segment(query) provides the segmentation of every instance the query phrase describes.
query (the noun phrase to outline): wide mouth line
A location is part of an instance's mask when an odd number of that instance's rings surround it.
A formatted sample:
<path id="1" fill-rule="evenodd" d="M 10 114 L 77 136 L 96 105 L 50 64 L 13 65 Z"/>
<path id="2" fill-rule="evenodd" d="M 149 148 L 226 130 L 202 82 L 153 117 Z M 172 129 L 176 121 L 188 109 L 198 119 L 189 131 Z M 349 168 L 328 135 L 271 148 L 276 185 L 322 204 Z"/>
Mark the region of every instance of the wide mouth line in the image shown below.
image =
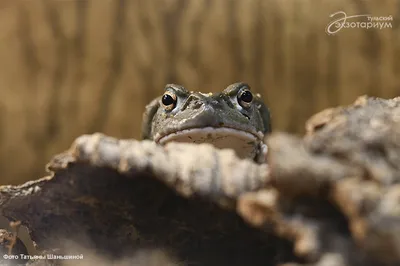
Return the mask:
<path id="1" fill-rule="evenodd" d="M 156 137 L 154 141 L 158 143 L 167 138 L 173 135 L 178 135 L 187 133 L 191 132 L 211 130 L 215 132 L 222 131 L 228 131 L 235 132 L 238 134 L 245 135 L 243 134 L 248 135 L 255 139 L 256 140 L 262 141 L 262 134 L 261 132 L 258 134 L 244 130 L 239 129 L 231 127 L 218 127 L 209 126 L 205 127 L 199 127 L 187 128 L 180 130 L 174 131 L 167 134 L 161 135 Z"/>

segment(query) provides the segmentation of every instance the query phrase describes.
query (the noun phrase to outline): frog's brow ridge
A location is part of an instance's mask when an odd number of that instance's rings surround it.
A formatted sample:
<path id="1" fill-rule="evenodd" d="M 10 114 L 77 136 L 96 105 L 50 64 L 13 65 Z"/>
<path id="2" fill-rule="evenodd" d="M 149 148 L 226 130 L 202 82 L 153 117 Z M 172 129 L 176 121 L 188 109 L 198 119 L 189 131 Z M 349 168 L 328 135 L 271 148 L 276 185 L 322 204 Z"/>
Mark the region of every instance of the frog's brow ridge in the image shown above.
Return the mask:
<path id="1" fill-rule="evenodd" d="M 224 94 L 226 94 L 230 95 L 232 92 L 237 93 L 241 88 L 246 87 L 247 89 L 251 90 L 251 88 L 247 83 L 243 82 L 236 82 L 238 83 L 234 83 L 226 87 L 223 91 Z"/>
<path id="2" fill-rule="evenodd" d="M 164 89 L 165 91 L 169 89 L 171 89 L 178 93 L 178 94 L 183 95 L 188 95 L 189 93 L 189 92 L 184 86 L 175 84 L 167 84 Z"/>

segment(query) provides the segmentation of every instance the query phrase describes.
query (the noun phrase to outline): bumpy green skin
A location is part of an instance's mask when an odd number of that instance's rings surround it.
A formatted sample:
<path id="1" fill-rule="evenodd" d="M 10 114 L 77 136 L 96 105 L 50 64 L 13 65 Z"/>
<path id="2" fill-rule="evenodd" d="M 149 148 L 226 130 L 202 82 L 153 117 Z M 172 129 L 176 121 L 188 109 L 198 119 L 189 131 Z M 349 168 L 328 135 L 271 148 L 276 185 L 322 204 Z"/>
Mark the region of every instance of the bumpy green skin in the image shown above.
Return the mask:
<path id="1" fill-rule="evenodd" d="M 143 116 L 142 135 L 143 139 L 155 140 L 161 136 L 165 136 L 171 133 L 187 129 L 209 127 L 225 127 L 237 129 L 261 137 L 271 131 L 271 121 L 269 109 L 263 102 L 259 95 L 253 93 L 253 102 L 248 108 L 244 108 L 238 103 L 237 96 L 240 91 L 246 88 L 251 89 L 246 83 L 236 83 L 229 86 L 219 94 L 205 94 L 197 92 L 191 92 L 181 86 L 172 84 L 166 85 L 165 90 L 173 92 L 177 97 L 177 103 L 175 108 L 170 111 L 164 109 L 160 101 L 162 96 L 155 99 L 147 106 Z"/>

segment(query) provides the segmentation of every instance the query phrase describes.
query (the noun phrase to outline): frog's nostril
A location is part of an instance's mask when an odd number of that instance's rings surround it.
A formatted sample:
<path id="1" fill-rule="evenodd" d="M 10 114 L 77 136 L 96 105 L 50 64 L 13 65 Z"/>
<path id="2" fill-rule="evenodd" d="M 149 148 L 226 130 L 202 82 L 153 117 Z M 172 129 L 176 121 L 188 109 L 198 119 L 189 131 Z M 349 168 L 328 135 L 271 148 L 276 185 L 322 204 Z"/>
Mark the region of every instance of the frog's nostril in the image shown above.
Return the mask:
<path id="1" fill-rule="evenodd" d="M 202 100 L 198 95 L 193 95 L 193 94 L 189 96 L 183 105 L 181 109 L 182 110 L 184 110 L 190 106 L 191 109 L 199 109 L 204 104 Z"/>
<path id="2" fill-rule="evenodd" d="M 193 109 L 199 109 L 202 105 L 203 103 L 201 101 L 197 100 L 192 103 L 193 107 Z"/>

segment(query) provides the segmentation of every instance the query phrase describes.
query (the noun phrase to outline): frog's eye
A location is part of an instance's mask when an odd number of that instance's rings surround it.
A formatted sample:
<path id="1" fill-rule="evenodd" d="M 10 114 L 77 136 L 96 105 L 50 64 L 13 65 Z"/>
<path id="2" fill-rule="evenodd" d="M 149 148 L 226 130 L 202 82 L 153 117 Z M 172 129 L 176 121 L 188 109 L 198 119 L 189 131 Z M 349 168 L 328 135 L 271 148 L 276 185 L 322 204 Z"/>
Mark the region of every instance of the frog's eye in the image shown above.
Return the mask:
<path id="1" fill-rule="evenodd" d="M 165 110 L 169 111 L 176 107 L 177 98 L 176 95 L 171 92 L 167 91 L 167 93 L 166 91 L 162 97 L 161 102 Z"/>
<path id="2" fill-rule="evenodd" d="M 246 89 L 240 91 L 237 97 L 238 103 L 244 108 L 249 108 L 253 100 L 253 96 L 250 90 Z"/>

